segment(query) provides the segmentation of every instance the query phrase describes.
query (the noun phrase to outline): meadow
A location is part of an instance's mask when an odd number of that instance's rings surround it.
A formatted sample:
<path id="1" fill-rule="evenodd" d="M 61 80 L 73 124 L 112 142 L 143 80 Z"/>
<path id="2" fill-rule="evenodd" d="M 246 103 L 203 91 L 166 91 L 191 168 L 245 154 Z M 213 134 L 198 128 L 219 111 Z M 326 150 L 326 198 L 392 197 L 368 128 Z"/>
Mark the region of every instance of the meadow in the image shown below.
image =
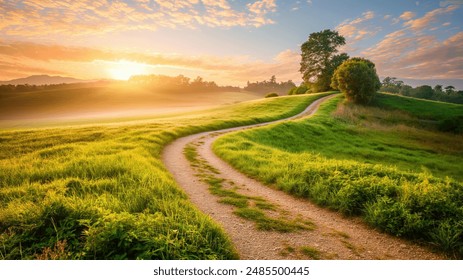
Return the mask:
<path id="1" fill-rule="evenodd" d="M 299 96 L 250 101 L 189 114 L 127 122 L 19 129 L 1 129 L 0 138 L 0 259 L 236 259 L 238 255 L 221 227 L 194 207 L 161 163 L 161 151 L 166 144 L 177 138 L 199 132 L 263 122 L 290 116 L 300 112 L 314 100 L 327 94 Z"/>
<path id="2" fill-rule="evenodd" d="M 441 133 L 435 126 L 435 122 L 448 117 L 460 117 L 463 113 L 463 106 L 382 94 L 378 94 L 374 105 L 368 107 L 345 103 L 342 95 L 323 104 L 315 116 L 224 135 L 214 143 L 214 152 L 242 172 L 268 185 L 311 200 L 318 204 L 341 212 L 347 215 L 361 216 L 368 224 L 388 233 L 413 240 L 443 251 L 453 258 L 461 258 L 463 254 L 463 152 L 463 134 Z"/>

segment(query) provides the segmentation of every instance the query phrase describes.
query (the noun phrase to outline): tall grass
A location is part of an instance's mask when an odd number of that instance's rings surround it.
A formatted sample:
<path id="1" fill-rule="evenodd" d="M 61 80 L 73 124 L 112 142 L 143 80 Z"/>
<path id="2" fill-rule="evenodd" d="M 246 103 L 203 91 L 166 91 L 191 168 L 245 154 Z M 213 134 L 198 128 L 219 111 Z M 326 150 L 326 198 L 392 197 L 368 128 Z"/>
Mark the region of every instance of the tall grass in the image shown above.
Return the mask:
<path id="1" fill-rule="evenodd" d="M 385 111 L 381 109 L 361 107 L 343 104 L 340 97 L 326 102 L 314 117 L 225 135 L 214 143 L 215 152 L 238 169 L 268 184 L 295 195 L 308 198 L 319 204 L 342 212 L 346 214 L 363 216 L 366 222 L 391 234 L 434 244 L 454 257 L 463 257 L 463 173 L 463 143 L 461 135 L 445 134 L 419 127 L 420 120 L 405 113 Z"/>
<path id="2" fill-rule="evenodd" d="M 232 259 L 238 257 L 229 239 L 221 228 L 192 205 L 164 167 L 160 159 L 162 148 L 168 143 L 181 136 L 203 131 L 267 121 L 292 115 L 303 110 L 306 106 L 324 94 L 313 97 L 308 96 L 277 98 L 243 103 L 206 111 L 196 114 L 161 119 L 145 120 L 141 123 L 131 123 L 21 130 L 5 130 L 0 132 L 0 259 L 37 259 L 50 258 L 73 259 Z"/>

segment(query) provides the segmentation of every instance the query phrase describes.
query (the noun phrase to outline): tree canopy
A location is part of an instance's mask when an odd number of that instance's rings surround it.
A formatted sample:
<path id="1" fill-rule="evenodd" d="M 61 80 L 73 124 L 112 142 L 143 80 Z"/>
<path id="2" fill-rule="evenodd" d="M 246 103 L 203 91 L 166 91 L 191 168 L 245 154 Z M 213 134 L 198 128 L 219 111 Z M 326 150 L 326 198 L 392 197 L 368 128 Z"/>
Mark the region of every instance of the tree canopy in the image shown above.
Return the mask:
<path id="1" fill-rule="evenodd" d="M 344 92 L 348 100 L 356 103 L 367 104 L 372 100 L 376 91 L 380 88 L 381 84 L 377 75 L 374 63 L 364 58 L 352 58 L 342 63 L 336 70 L 332 79 L 332 86 L 337 88 Z"/>
<path id="2" fill-rule="evenodd" d="M 312 92 L 325 91 L 330 89 L 331 78 L 337 67 L 350 57 L 345 53 L 338 54 L 338 47 L 339 47 L 345 44 L 345 38 L 336 31 L 327 29 L 322 31 L 313 33 L 310 34 L 308 40 L 301 45 L 301 56 L 300 71 L 303 77 L 304 82 L 312 87 Z"/>

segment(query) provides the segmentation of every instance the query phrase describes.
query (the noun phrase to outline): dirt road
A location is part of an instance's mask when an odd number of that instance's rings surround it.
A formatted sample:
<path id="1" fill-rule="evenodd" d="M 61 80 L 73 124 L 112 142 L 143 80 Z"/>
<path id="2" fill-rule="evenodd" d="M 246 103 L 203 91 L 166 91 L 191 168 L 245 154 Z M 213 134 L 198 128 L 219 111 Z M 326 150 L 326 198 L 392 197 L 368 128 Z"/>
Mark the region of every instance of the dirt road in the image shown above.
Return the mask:
<path id="1" fill-rule="evenodd" d="M 239 254 L 241 259 L 443 259 L 441 255 L 433 253 L 428 249 L 374 230 L 367 226 L 359 218 L 349 218 L 337 213 L 317 206 L 309 201 L 293 197 L 283 192 L 271 188 L 238 172 L 214 154 L 211 149 L 211 145 L 217 137 L 227 132 L 251 128 L 269 124 L 265 123 L 197 134 L 181 138 L 173 142 L 164 149 L 162 157 L 164 164 L 173 175 L 178 184 L 185 190 L 191 201 L 202 211 L 210 216 L 223 227 L 232 240 Z M 311 224 L 310 228 L 297 230 L 289 232 L 265 231 L 257 229 L 255 222 L 240 217 L 234 214 L 236 207 L 218 202 L 220 198 L 209 191 L 209 186 L 203 179 L 205 175 L 212 176 L 223 181 L 224 188 L 235 189 L 239 194 L 251 197 L 260 197 L 277 208 L 267 212 L 280 219 L 305 221 Z M 193 166 L 185 157 L 184 150 L 187 145 L 194 146 L 198 154 L 197 160 L 213 167 L 213 171 Z M 302 113 L 282 121 L 309 116 L 315 113 L 321 103 L 335 96 L 328 96 L 315 101 Z"/>

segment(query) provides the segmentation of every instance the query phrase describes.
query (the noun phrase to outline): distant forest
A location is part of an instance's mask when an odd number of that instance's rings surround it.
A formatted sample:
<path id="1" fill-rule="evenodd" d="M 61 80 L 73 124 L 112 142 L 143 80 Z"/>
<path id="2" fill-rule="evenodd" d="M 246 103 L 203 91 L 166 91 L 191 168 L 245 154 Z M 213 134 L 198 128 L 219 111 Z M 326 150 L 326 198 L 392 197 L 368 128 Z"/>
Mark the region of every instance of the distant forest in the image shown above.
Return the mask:
<path id="1" fill-rule="evenodd" d="M 82 83 L 74 83 L 72 84 L 60 84 L 38 85 L 20 84 L 16 85 L 8 84 L 0 85 L 0 93 L 21 92 L 39 91 L 46 90 L 65 89 L 69 89 L 73 88 L 80 87 L 84 84 Z M 101 82 L 97 82 L 94 84 L 98 83 L 101 84 Z"/>
<path id="2" fill-rule="evenodd" d="M 270 93 L 274 92 L 280 94 L 286 94 L 288 91 L 297 86 L 290 80 L 289 80 L 285 82 L 277 82 L 274 74 L 268 81 L 266 80 L 259 82 L 258 81 L 251 83 L 248 80 L 246 87 L 244 87 L 244 90 L 253 92 L 264 93 Z"/>
<path id="3" fill-rule="evenodd" d="M 221 86 L 217 85 L 214 81 L 206 81 L 201 77 L 199 76 L 192 80 L 188 77 L 181 75 L 176 76 L 154 75 L 139 75 L 133 76 L 127 82 L 139 85 L 158 90 L 181 91 L 187 90 L 190 91 L 239 91 L 242 89 L 238 87 L 228 86 Z"/>
<path id="4" fill-rule="evenodd" d="M 252 82 L 248 81 L 246 86 L 242 88 L 234 86 L 219 86 L 213 81 L 207 81 L 199 76 L 194 79 L 181 75 L 176 76 L 156 75 L 137 75 L 132 77 L 127 81 L 102 81 L 83 84 L 84 83 L 74 84 L 61 84 L 39 85 L 28 85 L 30 84 L 14 85 L 10 84 L 6 85 L 0 85 L 0 93 L 24 92 L 50 90 L 75 88 L 85 86 L 104 86 L 116 84 L 132 84 L 148 88 L 153 90 L 174 91 L 191 91 L 196 92 L 200 91 L 205 92 L 222 91 L 239 91 L 243 90 L 266 94 L 271 92 L 275 92 L 283 95 L 296 85 L 290 80 L 283 82 L 277 82 L 274 75 L 268 80 Z"/>
<path id="5" fill-rule="evenodd" d="M 452 103 L 463 104 L 463 91 L 457 91 L 454 86 L 448 85 L 444 87 L 444 85 L 437 85 L 433 88 L 428 85 L 424 85 L 413 88 L 412 86 L 408 85 L 394 77 L 387 77 L 383 79 L 382 84 L 380 91 L 385 92 L 424 99 L 447 102 Z"/>
<path id="6" fill-rule="evenodd" d="M 115 81 L 111 80 L 88 83 L 70 84 L 31 85 L 27 84 L 21 85 L 0 85 L 0 93 L 15 92 L 24 92 L 48 90 L 62 89 L 66 89 L 85 86 L 105 86 L 119 84 L 125 85 L 130 84 L 134 84 L 155 90 L 178 91 L 219 91 L 238 91 L 242 88 L 230 86 L 218 86 L 215 82 L 205 81 L 202 77 L 198 77 L 193 80 L 187 77 L 180 75 L 175 77 L 162 75 L 136 75 L 138 76 L 133 76 L 127 81 Z"/>

